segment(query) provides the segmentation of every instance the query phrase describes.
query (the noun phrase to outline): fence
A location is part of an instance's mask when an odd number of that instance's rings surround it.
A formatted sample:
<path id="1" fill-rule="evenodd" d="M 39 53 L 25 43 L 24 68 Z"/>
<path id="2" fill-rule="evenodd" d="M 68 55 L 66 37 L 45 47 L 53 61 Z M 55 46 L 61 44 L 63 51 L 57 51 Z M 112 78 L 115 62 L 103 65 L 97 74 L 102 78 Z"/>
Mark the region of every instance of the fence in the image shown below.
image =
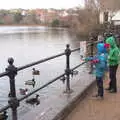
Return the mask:
<path id="1" fill-rule="evenodd" d="M 7 67 L 5 72 L 1 73 L 0 74 L 0 78 L 6 76 L 10 77 L 9 78 L 10 86 L 10 98 L 8 102 L 8 105 L 5 106 L 0 109 L 1 116 L 2 116 L 1 120 L 3 120 L 7 118 L 6 111 L 7 109 L 11 108 L 12 112 L 12 120 L 16 120 L 18 119 L 17 116 L 17 107 L 19 107 L 21 101 L 32 95 L 38 91 L 42 89 L 51 84 L 59 79 L 66 80 L 66 93 L 70 93 L 71 92 L 70 83 L 70 75 L 73 75 L 74 74 L 74 70 L 81 66 L 82 65 L 86 63 L 86 62 L 81 63 L 73 68 L 71 70 L 70 67 L 70 57 L 71 53 L 75 52 L 76 51 L 80 50 L 80 48 L 78 48 L 71 50 L 69 44 L 68 45 L 67 43 L 66 48 L 64 52 L 47 58 L 43 59 L 40 60 L 26 65 L 25 66 L 17 67 L 14 66 L 14 60 L 13 58 L 9 58 L 8 60 L 9 66 Z M 18 98 L 16 96 L 16 90 L 15 81 L 15 77 L 18 73 L 20 71 L 33 66 L 38 64 L 43 63 L 50 60 L 57 58 L 61 56 L 64 56 L 62 55 L 66 55 L 66 68 L 64 73 L 58 76 L 52 80 L 48 82 L 40 87 L 29 93 L 28 94 L 23 96 L 24 97 Z M 93 43 L 88 44 L 87 46 L 91 45 L 91 55 L 93 55 Z"/>

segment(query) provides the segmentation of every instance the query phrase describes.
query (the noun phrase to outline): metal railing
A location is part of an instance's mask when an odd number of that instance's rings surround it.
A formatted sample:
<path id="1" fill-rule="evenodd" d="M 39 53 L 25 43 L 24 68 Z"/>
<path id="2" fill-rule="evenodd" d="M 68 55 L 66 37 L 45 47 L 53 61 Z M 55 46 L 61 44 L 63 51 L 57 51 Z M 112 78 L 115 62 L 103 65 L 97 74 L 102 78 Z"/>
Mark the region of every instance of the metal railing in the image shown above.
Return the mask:
<path id="1" fill-rule="evenodd" d="M 1 114 L 5 115 L 7 109 L 11 108 L 12 112 L 12 120 L 16 120 L 18 119 L 17 116 L 17 107 L 19 107 L 21 101 L 32 95 L 38 91 L 42 89 L 51 84 L 59 79 L 66 80 L 66 93 L 70 93 L 71 92 L 70 83 L 70 75 L 73 75 L 74 74 L 74 70 L 81 66 L 82 65 L 86 63 L 86 62 L 81 63 L 73 68 L 71 70 L 70 67 L 70 57 L 71 53 L 77 51 L 81 49 L 79 48 L 78 48 L 71 50 L 69 44 L 68 45 L 67 43 L 66 48 L 64 52 L 47 58 L 43 59 L 40 60 L 23 66 L 19 67 L 14 66 L 14 60 L 13 58 L 9 58 L 8 60 L 9 66 L 7 67 L 5 72 L 1 73 L 0 74 L 0 78 L 6 76 L 10 77 L 9 78 L 10 86 L 10 95 L 11 95 L 7 105 L 1 108 L 0 111 Z M 50 60 L 57 58 L 61 56 L 64 56 L 62 55 L 66 55 L 66 68 L 64 73 L 51 80 L 45 84 L 29 93 L 28 94 L 23 96 L 24 97 L 18 98 L 16 96 L 16 90 L 15 81 L 15 77 L 18 73 L 20 70 L 24 70 L 25 69 L 33 66 L 47 61 Z M 86 46 L 92 45 L 93 47 L 93 43 L 89 44 Z M 92 49 L 91 51 L 93 51 Z"/>

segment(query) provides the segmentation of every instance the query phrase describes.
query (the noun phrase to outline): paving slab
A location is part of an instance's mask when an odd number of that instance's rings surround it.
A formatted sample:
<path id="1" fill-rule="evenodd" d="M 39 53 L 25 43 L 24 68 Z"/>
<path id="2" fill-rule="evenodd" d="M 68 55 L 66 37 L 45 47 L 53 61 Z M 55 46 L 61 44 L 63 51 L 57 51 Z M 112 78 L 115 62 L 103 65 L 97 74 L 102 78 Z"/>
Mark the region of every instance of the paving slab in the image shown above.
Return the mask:
<path id="1" fill-rule="evenodd" d="M 77 106 L 65 120 L 120 120 L 120 68 L 119 66 L 117 73 L 117 84 L 118 92 L 116 93 L 110 93 L 107 91 L 105 91 L 104 98 L 103 100 L 93 99 L 91 96 L 96 92 L 96 88 L 94 87 L 89 93 Z"/>

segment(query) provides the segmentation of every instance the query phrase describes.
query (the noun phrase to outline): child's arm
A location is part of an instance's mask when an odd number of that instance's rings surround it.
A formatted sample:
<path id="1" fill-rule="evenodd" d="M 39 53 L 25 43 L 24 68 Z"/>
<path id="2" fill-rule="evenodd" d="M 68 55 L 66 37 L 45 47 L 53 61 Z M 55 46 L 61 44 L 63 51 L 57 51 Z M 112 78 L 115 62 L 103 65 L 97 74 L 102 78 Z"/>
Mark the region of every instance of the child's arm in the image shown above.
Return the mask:
<path id="1" fill-rule="evenodd" d="M 98 60 L 97 56 L 93 56 L 95 57 L 89 57 L 85 58 L 85 61 L 89 61 L 93 64 L 95 64 L 99 62 L 99 58 Z"/>
<path id="2" fill-rule="evenodd" d="M 96 59 L 96 56 L 92 56 L 94 57 L 87 57 L 86 56 L 85 61 L 92 61 Z"/>

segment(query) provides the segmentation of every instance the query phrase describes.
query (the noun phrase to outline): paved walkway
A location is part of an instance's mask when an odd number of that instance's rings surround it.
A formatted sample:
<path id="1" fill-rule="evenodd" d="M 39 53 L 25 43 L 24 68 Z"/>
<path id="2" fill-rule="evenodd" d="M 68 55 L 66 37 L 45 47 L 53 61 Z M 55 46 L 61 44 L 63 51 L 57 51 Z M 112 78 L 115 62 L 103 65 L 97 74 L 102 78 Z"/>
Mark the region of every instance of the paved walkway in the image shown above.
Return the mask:
<path id="1" fill-rule="evenodd" d="M 117 82 L 118 92 L 116 93 L 108 93 L 106 90 L 104 96 L 104 100 L 98 100 L 94 99 L 91 97 L 96 91 L 96 89 L 94 88 L 90 91 L 88 95 L 82 100 L 72 112 L 65 120 L 120 120 L 120 66 L 117 72 Z"/>

